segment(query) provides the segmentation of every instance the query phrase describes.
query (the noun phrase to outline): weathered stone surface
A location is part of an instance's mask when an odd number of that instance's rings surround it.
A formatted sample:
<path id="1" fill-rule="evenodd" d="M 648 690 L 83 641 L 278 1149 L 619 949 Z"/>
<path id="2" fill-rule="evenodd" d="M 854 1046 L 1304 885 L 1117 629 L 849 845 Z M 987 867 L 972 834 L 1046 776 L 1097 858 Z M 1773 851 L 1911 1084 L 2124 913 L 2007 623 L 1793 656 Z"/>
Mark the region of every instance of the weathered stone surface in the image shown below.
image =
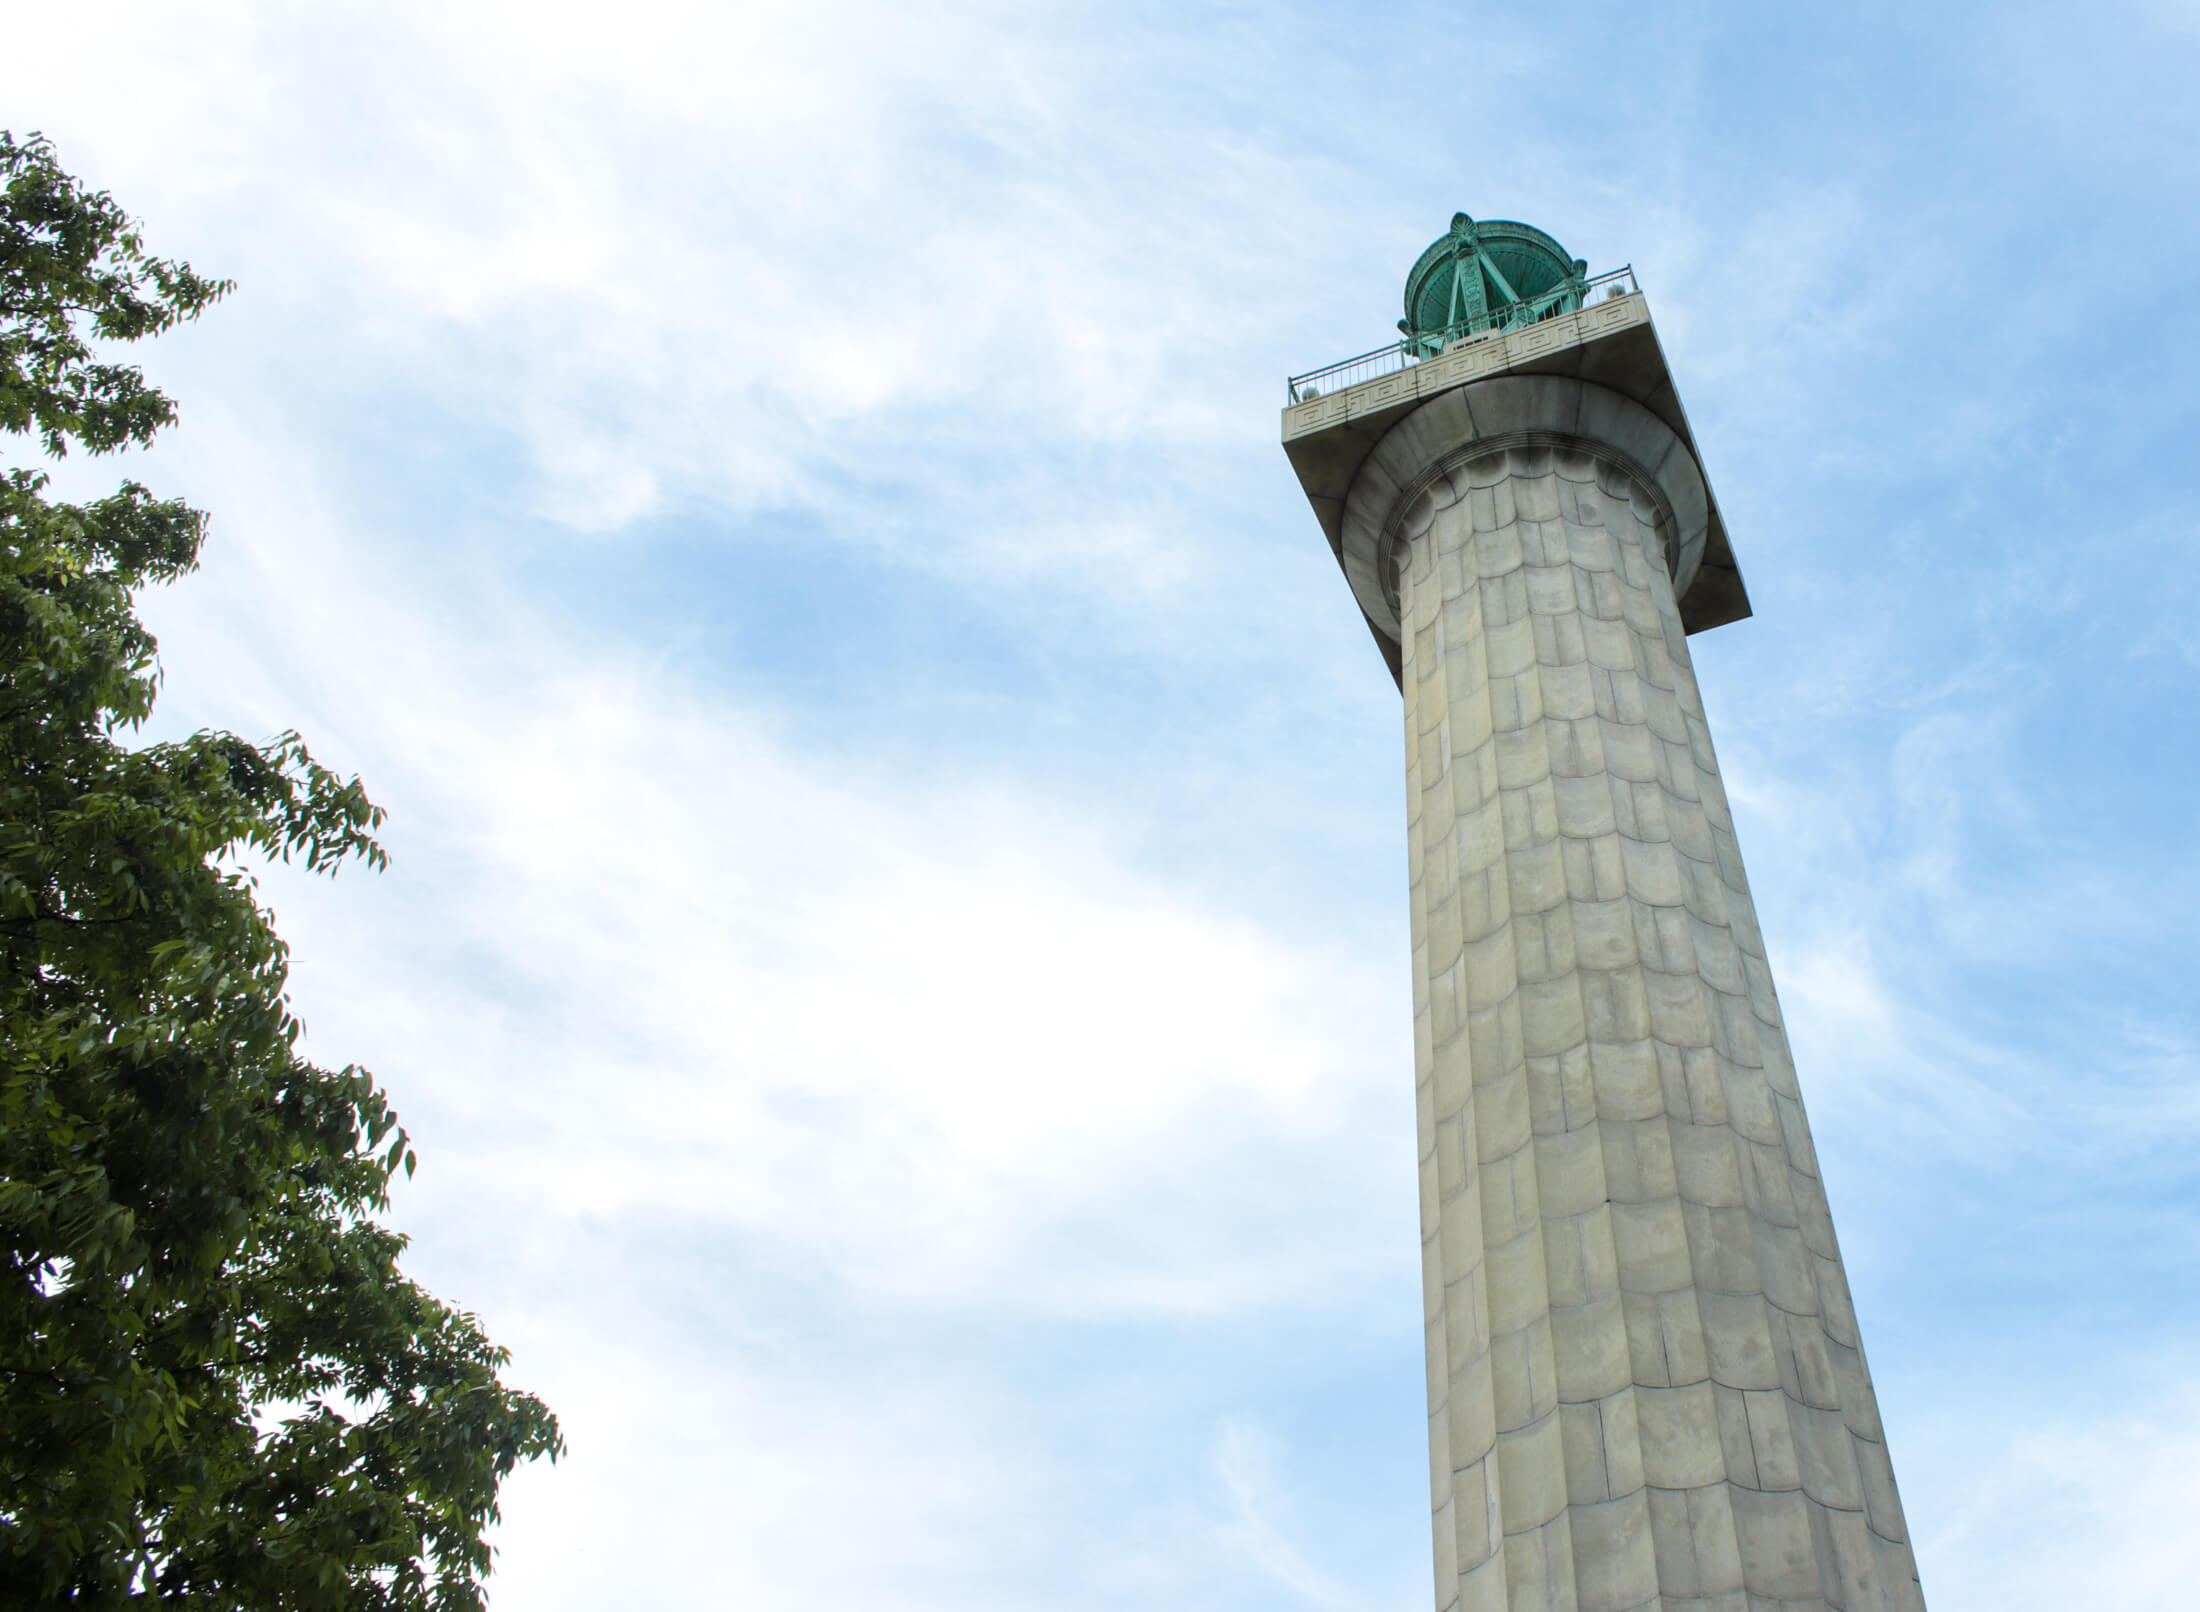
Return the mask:
<path id="1" fill-rule="evenodd" d="M 1847 1612 L 1922 1612 L 1923 1600 L 1674 593 L 1675 533 L 1704 526 L 1700 477 L 1675 474 L 1690 450 L 1653 418 L 1551 376 L 1465 386 L 1371 454 L 1383 476 L 1349 500 L 1394 558 L 1406 737 L 1438 1612 L 1827 1606 Z M 1462 453 L 1492 421 L 1515 433 L 1506 445 Z M 1570 386 L 1571 402 L 1537 396 L 1536 387 Z"/>

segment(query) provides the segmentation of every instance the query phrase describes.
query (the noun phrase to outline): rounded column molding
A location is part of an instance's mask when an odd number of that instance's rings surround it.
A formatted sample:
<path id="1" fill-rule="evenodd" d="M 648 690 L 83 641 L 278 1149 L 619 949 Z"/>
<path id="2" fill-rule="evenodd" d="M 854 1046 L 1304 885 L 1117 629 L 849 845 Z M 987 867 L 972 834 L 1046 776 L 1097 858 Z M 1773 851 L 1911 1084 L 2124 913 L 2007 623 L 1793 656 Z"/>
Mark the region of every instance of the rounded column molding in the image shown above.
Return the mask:
<path id="1" fill-rule="evenodd" d="M 1396 640 L 1401 632 L 1397 596 L 1398 554 L 1417 506 L 1439 480 L 1475 459 L 1516 446 L 1566 447 L 1612 464 L 1640 484 L 1658 506 L 1666 564 L 1678 599 L 1686 594 L 1703 557 L 1709 530 L 1709 495 L 1694 454 L 1674 431 L 1644 406 L 1604 386 L 1561 375 L 1508 375 L 1469 383 L 1431 399 L 1396 422 L 1374 446 L 1354 476 L 1342 511 L 1342 567 L 1357 601 L 1375 627 Z"/>

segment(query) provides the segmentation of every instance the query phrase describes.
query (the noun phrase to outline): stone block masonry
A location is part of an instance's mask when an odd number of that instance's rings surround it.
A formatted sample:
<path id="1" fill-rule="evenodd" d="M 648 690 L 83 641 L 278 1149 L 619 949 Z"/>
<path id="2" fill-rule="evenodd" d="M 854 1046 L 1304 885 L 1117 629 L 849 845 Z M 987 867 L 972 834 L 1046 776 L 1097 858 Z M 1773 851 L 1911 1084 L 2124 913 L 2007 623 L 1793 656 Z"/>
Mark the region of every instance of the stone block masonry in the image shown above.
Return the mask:
<path id="1" fill-rule="evenodd" d="M 1806 1120 L 1681 621 L 1674 573 L 1703 521 L 1701 476 L 1689 447 L 1639 406 L 1578 380 L 1544 376 L 1474 382 L 1407 415 L 1369 456 L 1341 516 L 1346 561 L 1384 570 L 1354 591 L 1396 628 L 1406 739 L 1420 1176 L 1438 1612 L 1922 1612 L 1923 1602 Z"/>

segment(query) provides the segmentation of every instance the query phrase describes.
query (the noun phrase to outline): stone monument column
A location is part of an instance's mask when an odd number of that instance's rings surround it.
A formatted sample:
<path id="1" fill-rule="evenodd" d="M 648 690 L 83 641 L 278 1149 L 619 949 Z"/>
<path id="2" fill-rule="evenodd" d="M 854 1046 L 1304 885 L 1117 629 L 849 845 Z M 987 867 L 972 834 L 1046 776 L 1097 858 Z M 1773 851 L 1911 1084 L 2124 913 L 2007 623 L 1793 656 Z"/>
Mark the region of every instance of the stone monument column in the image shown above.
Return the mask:
<path id="1" fill-rule="evenodd" d="M 1444 385 L 1443 356 L 1418 364 L 1413 393 L 1352 412 L 1350 393 L 1301 405 L 1302 441 L 1331 421 L 1330 455 L 1293 453 L 1379 639 L 1393 649 L 1404 700 L 1419 1146 L 1438 1612 L 1922 1611 L 1923 1601 L 1830 1217 L 1689 654 L 1683 598 L 1703 575 L 1707 614 L 1728 620 L 1748 607 L 1686 428 L 1631 392 L 1677 409 L 1637 294 L 1482 338 L 1463 354 L 1483 374 Z M 1632 332 L 1634 342 L 1592 353 L 1595 337 Z"/>

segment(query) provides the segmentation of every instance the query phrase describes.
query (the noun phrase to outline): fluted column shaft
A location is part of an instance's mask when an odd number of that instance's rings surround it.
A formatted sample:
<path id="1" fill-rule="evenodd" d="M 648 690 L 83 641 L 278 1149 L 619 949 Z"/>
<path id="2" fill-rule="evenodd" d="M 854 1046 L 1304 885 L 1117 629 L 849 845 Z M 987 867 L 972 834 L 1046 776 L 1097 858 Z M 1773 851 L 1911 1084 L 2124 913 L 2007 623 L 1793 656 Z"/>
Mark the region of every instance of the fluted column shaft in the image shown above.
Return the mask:
<path id="1" fill-rule="evenodd" d="M 1923 1604 L 1822 1187 L 1667 568 L 1669 517 L 1623 455 L 1578 443 L 1495 448 L 1433 477 L 1402 513 L 1398 596 L 1407 742 L 1418 1097 L 1439 1612 L 1619 1612 L 1647 1609 L 1922 1611 Z"/>

